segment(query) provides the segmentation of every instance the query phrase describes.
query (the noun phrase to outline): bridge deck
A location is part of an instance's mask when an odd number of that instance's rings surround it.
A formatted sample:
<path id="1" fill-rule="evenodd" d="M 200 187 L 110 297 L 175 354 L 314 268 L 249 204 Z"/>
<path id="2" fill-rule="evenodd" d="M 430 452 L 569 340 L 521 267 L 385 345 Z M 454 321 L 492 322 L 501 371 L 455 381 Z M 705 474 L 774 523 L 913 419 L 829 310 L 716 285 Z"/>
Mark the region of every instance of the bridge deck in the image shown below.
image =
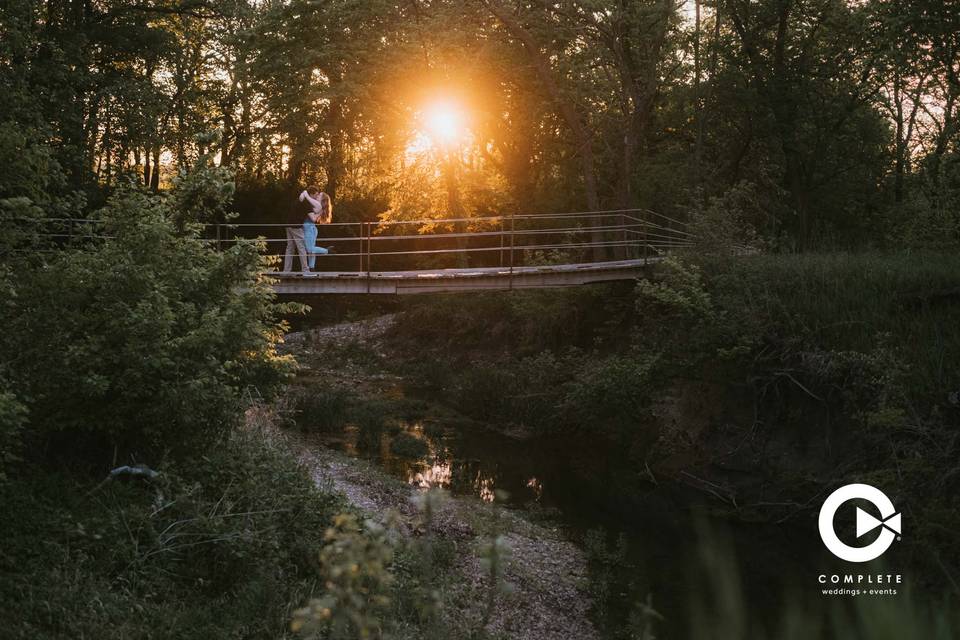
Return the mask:
<path id="1" fill-rule="evenodd" d="M 634 279 L 642 274 L 645 266 L 657 262 L 661 258 L 651 258 L 591 263 L 539 266 L 474 268 L 404 271 L 347 272 L 316 272 L 313 276 L 306 277 L 297 272 L 282 272 L 268 274 L 275 279 L 274 289 L 280 294 L 328 294 L 332 293 L 411 294 L 468 291 L 549 288 L 579 285 L 600 282 Z"/>

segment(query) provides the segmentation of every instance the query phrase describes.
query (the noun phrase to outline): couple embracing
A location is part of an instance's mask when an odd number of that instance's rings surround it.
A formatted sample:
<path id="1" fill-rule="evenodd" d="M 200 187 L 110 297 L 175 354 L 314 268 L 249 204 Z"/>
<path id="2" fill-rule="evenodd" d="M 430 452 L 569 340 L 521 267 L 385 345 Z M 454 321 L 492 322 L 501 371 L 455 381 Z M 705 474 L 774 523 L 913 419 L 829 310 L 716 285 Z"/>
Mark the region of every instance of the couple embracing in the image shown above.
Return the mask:
<path id="1" fill-rule="evenodd" d="M 299 196 L 297 201 L 291 209 L 288 223 L 295 226 L 286 226 L 286 246 L 284 264 L 284 272 L 291 272 L 293 264 L 293 252 L 295 248 L 299 256 L 303 276 L 317 275 L 311 271 L 315 266 L 316 256 L 334 253 L 333 247 L 320 247 L 316 245 L 318 237 L 318 224 L 329 224 L 332 220 L 332 201 L 328 194 L 321 192 L 315 185 L 309 185 Z"/>

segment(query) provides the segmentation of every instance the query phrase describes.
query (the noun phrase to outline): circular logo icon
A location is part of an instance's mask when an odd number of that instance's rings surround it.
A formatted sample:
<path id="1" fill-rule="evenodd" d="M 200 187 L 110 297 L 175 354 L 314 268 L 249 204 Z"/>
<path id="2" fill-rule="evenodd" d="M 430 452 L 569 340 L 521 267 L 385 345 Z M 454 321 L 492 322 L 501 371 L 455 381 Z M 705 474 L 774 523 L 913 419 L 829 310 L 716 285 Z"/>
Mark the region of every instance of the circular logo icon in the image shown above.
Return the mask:
<path id="1" fill-rule="evenodd" d="M 889 498 L 877 488 L 866 484 L 849 484 L 837 489 L 826 499 L 821 508 L 818 521 L 820 535 L 827 549 L 840 559 L 850 562 L 868 562 L 878 557 L 886 551 L 901 532 L 901 514 L 897 512 Z M 871 544 L 861 547 L 850 546 L 839 539 L 834 527 L 835 516 L 840 506 L 853 499 L 861 499 L 872 503 L 879 513 L 879 518 L 857 507 L 856 512 L 856 536 L 859 538 L 878 527 L 882 527 L 880 534 Z"/>

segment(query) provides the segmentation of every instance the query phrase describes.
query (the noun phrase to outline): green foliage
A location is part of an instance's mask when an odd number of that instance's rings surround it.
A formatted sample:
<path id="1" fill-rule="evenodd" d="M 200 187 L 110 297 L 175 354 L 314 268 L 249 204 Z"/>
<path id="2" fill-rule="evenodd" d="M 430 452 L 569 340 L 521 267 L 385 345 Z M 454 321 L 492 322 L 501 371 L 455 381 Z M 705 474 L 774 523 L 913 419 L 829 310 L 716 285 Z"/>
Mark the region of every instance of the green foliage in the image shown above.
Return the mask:
<path id="1" fill-rule="evenodd" d="M 8 470 L 21 460 L 22 431 L 26 421 L 26 408 L 17 400 L 16 396 L 8 391 L 0 390 L 0 486 L 6 481 Z"/>
<path id="2" fill-rule="evenodd" d="M 851 367 L 861 372 L 856 376 L 863 382 L 900 386 L 916 406 L 933 406 L 959 385 L 957 380 L 940 365 L 960 355 L 960 338 L 951 319 L 955 312 L 960 264 L 953 255 L 941 254 L 892 255 L 886 254 L 839 254 L 751 257 L 725 263 L 711 262 L 704 265 L 715 300 L 720 300 L 729 320 L 744 334 L 755 336 L 769 361 L 801 363 L 804 371 L 821 372 L 841 384 Z"/>
<path id="3" fill-rule="evenodd" d="M 710 295 L 704 288 L 700 269 L 694 265 L 687 265 L 677 258 L 670 256 L 665 259 L 657 272 L 657 276 L 654 283 L 647 279 L 640 280 L 637 285 L 638 300 L 637 302 L 638 312 L 649 311 L 651 302 L 661 305 L 661 309 L 683 317 L 709 321 L 716 315 Z"/>
<path id="4" fill-rule="evenodd" d="M 0 558 L 0 612 L 7 637 L 138 637 L 148 639 L 282 638 L 293 606 L 315 590 L 318 574 L 313 552 L 322 543 L 322 532 L 343 504 L 337 499 L 319 493 L 285 447 L 256 433 L 241 430 L 204 456 L 158 468 L 161 475 L 154 481 L 120 478 L 104 481 L 79 477 L 63 469 L 24 470 L 0 488 L 6 516 L 0 522 L 4 543 Z"/>
<path id="5" fill-rule="evenodd" d="M 20 196 L 0 199 L 0 220 L 3 224 L 0 230 L 0 246 L 5 254 L 10 256 L 11 262 L 22 261 L 28 258 L 24 254 L 36 249 L 40 244 L 36 221 L 43 218 L 44 210 L 27 197 Z M 5 287 L 9 288 L 8 282 L 4 281 Z"/>
<path id="6" fill-rule="evenodd" d="M 763 242 L 759 236 L 759 230 L 765 228 L 772 232 L 770 209 L 775 208 L 775 202 L 770 203 L 771 198 L 764 198 L 755 184 L 744 181 L 733 186 L 726 192 L 720 196 L 711 197 L 706 204 L 693 210 L 686 230 L 691 234 L 694 244 L 692 251 L 699 255 L 736 255 L 763 249 Z"/>
<path id="7" fill-rule="evenodd" d="M 385 514 L 383 525 L 367 520 L 361 525 L 354 514 L 340 514 L 324 535 L 324 545 L 320 552 L 321 570 L 324 580 L 324 594 L 294 612 L 291 624 L 293 630 L 309 637 L 342 638 L 430 638 L 467 637 L 467 631 L 460 620 L 447 616 L 448 587 L 456 582 L 452 575 L 456 556 L 456 542 L 437 533 L 435 519 L 448 497 L 444 491 L 435 489 L 415 496 L 413 501 L 416 512 L 411 524 L 418 535 L 400 535 L 398 513 L 391 511 Z"/>
<path id="8" fill-rule="evenodd" d="M 255 246 L 241 244 L 219 254 L 193 234 L 177 235 L 170 219 L 176 216 L 168 200 L 133 190 L 120 190 L 98 215 L 104 240 L 53 254 L 43 268 L 18 273 L 15 298 L 6 308 L 5 330 L 0 347 L 10 360 L 10 376 L 31 412 L 31 432 L 44 441 L 55 440 L 68 448 L 90 444 L 151 457 L 165 450 L 181 451 L 213 441 L 237 423 L 244 391 L 253 386 L 266 397 L 292 362 L 276 354 L 274 346 L 281 332 L 272 293 L 258 273 L 264 264 Z"/>
<path id="9" fill-rule="evenodd" d="M 895 211 L 891 213 L 889 237 L 888 241 L 892 246 L 903 245 L 915 249 L 941 251 L 954 251 L 960 242 L 960 162 L 955 158 L 951 158 L 944 171 L 949 171 L 953 175 L 945 175 L 933 185 L 929 183 L 911 193 L 909 198 Z"/>
<path id="10" fill-rule="evenodd" d="M 203 155 L 191 171 L 182 173 L 174 181 L 173 201 L 172 208 L 174 212 L 173 220 L 177 227 L 181 229 L 190 224 L 224 221 L 236 190 L 233 171 L 227 167 L 214 165 L 209 155 Z"/>
<path id="11" fill-rule="evenodd" d="M 324 533 L 324 545 L 319 554 L 325 590 L 323 597 L 311 600 L 307 606 L 296 611 L 291 624 L 292 629 L 309 637 L 326 637 L 334 639 L 367 638 L 378 635 L 383 624 L 380 616 L 389 603 L 388 593 L 393 577 L 388 568 L 393 556 L 393 548 L 388 538 L 386 529 L 370 520 L 366 521 L 362 529 L 354 515 L 342 514 L 335 517 L 333 526 Z"/>
<path id="12" fill-rule="evenodd" d="M 458 409 L 481 420 L 500 421 L 514 416 L 513 411 L 516 403 L 512 402 L 514 394 L 520 391 L 515 385 L 516 377 L 511 369 L 502 365 L 478 363 L 455 377 L 456 388 L 453 394 Z"/>
<path id="13" fill-rule="evenodd" d="M 52 190 L 62 189 L 64 185 L 64 177 L 51 149 L 37 140 L 35 136 L 28 136 L 21 126 L 14 122 L 0 122 L 0 166 L 5 167 L 0 173 L 0 198 L 22 197 L 37 202 L 49 201 Z"/>
<path id="14" fill-rule="evenodd" d="M 296 404 L 296 422 L 302 430 L 329 430 L 341 426 L 347 414 L 349 403 L 349 395 L 343 391 L 338 389 L 307 387 L 302 389 L 297 393 Z"/>
<path id="15" fill-rule="evenodd" d="M 648 418 L 651 393 L 657 386 L 655 378 L 657 360 L 643 353 L 634 353 L 600 359 L 585 359 L 570 382 L 564 387 L 560 413 L 569 424 L 585 426 L 597 421 L 601 431 L 611 432 L 614 426 L 630 431 Z"/>
<path id="16" fill-rule="evenodd" d="M 444 579 L 454 567 L 456 556 L 456 541 L 439 537 L 435 530 L 436 515 L 450 499 L 446 491 L 437 488 L 416 494 L 413 499 L 417 511 L 415 523 L 417 532 L 421 534 L 407 540 L 397 557 L 394 569 L 399 578 L 394 589 L 395 608 L 401 615 L 405 614 L 419 625 L 426 634 L 439 638 L 449 634 L 449 629 L 444 629 Z"/>

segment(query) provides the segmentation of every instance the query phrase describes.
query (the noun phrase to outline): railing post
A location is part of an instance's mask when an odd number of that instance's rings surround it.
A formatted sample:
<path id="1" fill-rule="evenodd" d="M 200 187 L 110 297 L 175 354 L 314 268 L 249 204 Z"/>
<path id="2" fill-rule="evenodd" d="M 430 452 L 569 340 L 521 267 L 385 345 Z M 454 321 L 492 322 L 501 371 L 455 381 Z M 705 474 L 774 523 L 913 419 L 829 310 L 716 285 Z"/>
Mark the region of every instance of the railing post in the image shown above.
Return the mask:
<path id="1" fill-rule="evenodd" d="M 367 225 L 367 293 L 370 293 L 371 284 L 372 254 L 372 222 L 368 222 Z"/>
<path id="2" fill-rule="evenodd" d="M 221 230 L 221 226 L 218 221 L 216 224 L 216 246 L 218 252 L 222 251 L 222 243 Z"/>
<path id="3" fill-rule="evenodd" d="M 644 265 L 646 268 L 647 264 L 648 245 L 647 236 L 647 229 L 644 225 L 643 237 L 642 242 L 643 240 L 643 259 Z"/>
<path id="4" fill-rule="evenodd" d="M 515 235 L 515 216 L 513 212 L 511 212 L 510 220 L 511 224 L 510 233 L 510 242 L 509 265 L 509 289 L 513 290 L 514 255 Z"/>
<path id="5" fill-rule="evenodd" d="M 621 236 L 623 244 L 619 252 L 617 252 L 622 259 L 628 259 L 629 253 L 628 237 L 625 213 L 620 213 Z"/>
<path id="6" fill-rule="evenodd" d="M 362 273 L 364 270 L 364 236 L 363 232 L 364 224 L 361 220 L 358 224 L 359 228 L 357 238 L 358 242 L 358 248 L 357 252 L 359 259 L 358 273 Z"/>
<path id="7" fill-rule="evenodd" d="M 499 221 L 500 225 L 500 244 L 499 261 L 499 265 L 502 269 L 504 261 L 504 246 L 505 242 L 504 235 L 504 224 L 502 216 Z"/>

